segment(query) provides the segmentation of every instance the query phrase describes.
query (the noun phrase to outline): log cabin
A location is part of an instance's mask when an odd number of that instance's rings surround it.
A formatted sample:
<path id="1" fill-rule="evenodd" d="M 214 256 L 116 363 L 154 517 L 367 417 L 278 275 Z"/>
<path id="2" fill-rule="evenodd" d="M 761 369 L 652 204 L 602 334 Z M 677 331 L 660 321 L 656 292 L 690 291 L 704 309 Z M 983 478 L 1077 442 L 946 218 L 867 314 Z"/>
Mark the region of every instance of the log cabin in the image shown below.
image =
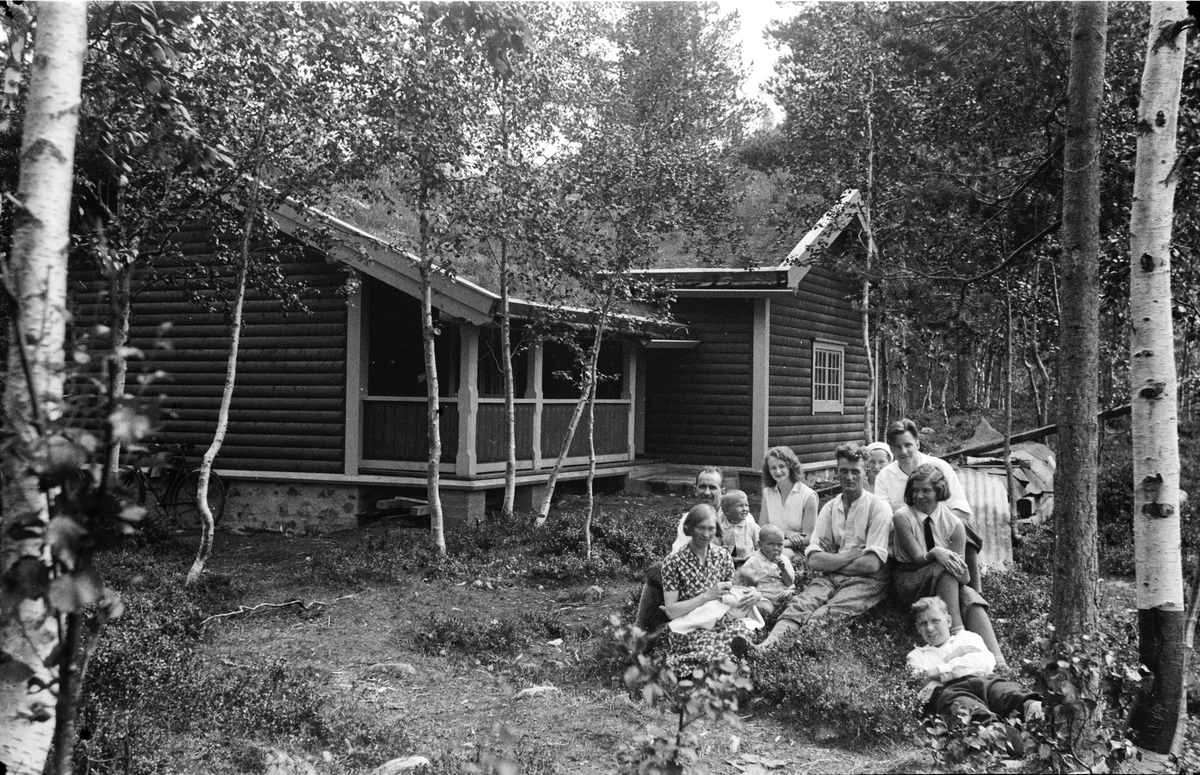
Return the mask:
<path id="1" fill-rule="evenodd" d="M 216 467 L 229 488 L 225 524 L 267 528 L 331 530 L 351 526 L 379 500 L 402 496 L 424 498 L 427 448 L 425 387 L 419 312 L 420 277 L 413 256 L 313 208 L 283 206 L 272 217 L 292 248 L 281 261 L 281 272 L 302 287 L 307 314 L 289 313 L 279 299 L 256 289 L 248 293 L 229 428 Z M 598 475 L 615 487 L 676 467 L 712 463 L 747 472 L 757 469 L 768 445 L 790 444 L 814 471 L 829 466 L 834 444 L 859 438 L 867 375 L 852 284 L 816 258 L 854 249 L 857 194 L 851 191 L 797 246 L 784 264 L 773 268 L 671 270 L 658 273 L 677 298 L 671 309 L 679 325 L 664 325 L 626 314 L 620 333 L 604 342 L 600 369 L 611 377 L 600 385 L 596 416 Z M 434 284 L 442 446 L 441 491 L 447 526 L 482 517 L 502 496 L 504 463 L 503 398 L 498 360 L 498 295 L 461 277 L 438 277 Z M 224 377 L 230 335 L 225 315 L 195 306 L 196 288 L 160 281 L 137 292 L 132 305 L 130 344 L 144 354 L 131 367 L 131 385 L 139 375 L 166 374 L 148 383 L 148 392 L 161 395 L 162 415 L 154 440 L 195 445 L 197 458 L 212 440 Z M 579 390 L 558 376 L 572 364 L 571 352 L 553 341 L 535 341 L 515 357 L 519 508 L 530 508 L 542 494 Z M 76 270 L 72 275 L 72 303 L 78 327 L 106 322 L 107 296 L 99 276 Z M 560 479 L 567 490 L 586 475 L 586 435 L 579 429 Z M 200 226 L 179 235 L 185 262 L 202 262 L 212 250 L 210 232 Z M 533 315 L 535 303 L 513 300 L 514 317 Z M 576 325 L 587 328 L 589 312 L 575 309 Z M 165 323 L 170 345 L 161 347 Z"/>

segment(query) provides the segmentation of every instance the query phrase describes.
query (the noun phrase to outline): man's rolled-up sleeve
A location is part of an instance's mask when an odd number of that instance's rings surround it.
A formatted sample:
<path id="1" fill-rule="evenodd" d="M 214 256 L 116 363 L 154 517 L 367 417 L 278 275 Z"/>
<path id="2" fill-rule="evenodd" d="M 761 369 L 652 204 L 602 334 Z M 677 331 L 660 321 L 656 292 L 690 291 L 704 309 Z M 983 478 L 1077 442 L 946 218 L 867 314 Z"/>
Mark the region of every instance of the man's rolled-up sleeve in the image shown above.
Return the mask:
<path id="1" fill-rule="evenodd" d="M 863 551 L 872 553 L 879 557 L 880 561 L 886 563 L 888 558 L 892 528 L 892 511 L 890 506 L 881 500 L 877 499 L 869 507 L 868 522 Z"/>

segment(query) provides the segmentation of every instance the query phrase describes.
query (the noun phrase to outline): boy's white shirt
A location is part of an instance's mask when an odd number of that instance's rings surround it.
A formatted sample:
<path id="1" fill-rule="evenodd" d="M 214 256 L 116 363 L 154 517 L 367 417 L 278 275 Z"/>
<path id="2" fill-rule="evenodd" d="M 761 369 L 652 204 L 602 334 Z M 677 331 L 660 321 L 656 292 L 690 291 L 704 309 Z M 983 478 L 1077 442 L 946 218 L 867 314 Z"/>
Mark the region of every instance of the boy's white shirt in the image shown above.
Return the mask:
<path id="1" fill-rule="evenodd" d="M 763 595 L 778 597 L 793 588 L 796 574 L 793 564 L 785 555 L 781 555 L 778 561 L 770 561 L 760 549 L 751 554 L 742 569 L 756 574 L 761 570 L 762 576 L 756 579 L 756 586 L 761 589 L 764 581 L 776 580 L 780 589 L 771 589 Z M 783 563 L 789 576 L 793 579 L 793 586 L 790 588 L 783 584 L 777 562 Z"/>
<path id="2" fill-rule="evenodd" d="M 941 683 L 967 676 L 977 676 L 986 675 L 995 669 L 995 658 L 979 635 L 965 630 L 952 635 L 940 646 L 925 645 L 913 649 L 907 656 L 907 662 L 913 673 L 923 677 L 929 677 L 931 668 L 937 668 L 937 681 Z M 973 650 L 949 660 L 945 658 L 962 646 L 974 647 Z"/>

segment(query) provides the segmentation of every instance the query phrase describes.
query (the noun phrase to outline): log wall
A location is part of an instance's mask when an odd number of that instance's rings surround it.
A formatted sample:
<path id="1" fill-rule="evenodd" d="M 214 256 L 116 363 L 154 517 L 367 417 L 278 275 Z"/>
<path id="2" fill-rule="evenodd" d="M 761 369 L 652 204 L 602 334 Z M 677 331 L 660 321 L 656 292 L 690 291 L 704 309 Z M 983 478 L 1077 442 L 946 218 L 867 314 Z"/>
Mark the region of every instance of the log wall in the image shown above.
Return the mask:
<path id="1" fill-rule="evenodd" d="M 306 473 L 343 473 L 347 313 L 345 296 L 338 292 L 346 277 L 318 254 L 308 251 L 282 262 L 281 270 L 290 281 L 304 283 L 303 295 L 312 313 L 284 312 L 281 302 L 260 290 L 248 289 L 229 427 L 217 464 L 218 468 Z M 144 359 L 131 361 L 128 392 L 137 393 L 137 377 L 162 370 L 167 376 L 151 381 L 145 393 L 164 395 L 162 421 L 153 438 L 163 443 L 192 443 L 196 461 L 212 440 L 224 382 L 231 334 L 223 312 L 207 311 L 189 299 L 189 290 L 203 292 L 202 283 L 180 281 L 182 266 L 162 266 L 164 278 L 145 286 L 145 278 L 135 278 L 130 345 L 143 351 Z M 108 322 L 106 286 L 99 274 L 73 270 L 71 287 L 77 330 Z M 180 234 L 186 262 L 203 263 L 210 251 L 208 231 L 199 229 Z M 171 324 L 164 337 L 170 346 L 163 348 L 159 326 Z M 222 271 L 222 279 L 232 283 L 233 269 Z"/>
<path id="2" fill-rule="evenodd" d="M 866 357 L 861 338 L 861 319 L 850 299 L 859 292 L 856 286 L 823 267 L 813 267 L 799 285 L 795 297 L 771 297 L 769 400 L 769 445 L 790 445 L 805 464 L 831 460 L 833 449 L 840 443 L 862 440 L 862 422 L 869 381 Z M 814 338 L 845 345 L 844 384 L 844 412 L 840 414 L 813 414 L 811 369 Z"/>
<path id="3" fill-rule="evenodd" d="M 750 455 L 751 403 L 750 395 L 751 377 L 753 301 L 749 299 L 713 299 L 681 298 L 672 305 L 674 315 L 701 343 L 693 349 L 651 351 L 647 353 L 645 451 L 648 456 L 676 463 L 743 466 Z"/>

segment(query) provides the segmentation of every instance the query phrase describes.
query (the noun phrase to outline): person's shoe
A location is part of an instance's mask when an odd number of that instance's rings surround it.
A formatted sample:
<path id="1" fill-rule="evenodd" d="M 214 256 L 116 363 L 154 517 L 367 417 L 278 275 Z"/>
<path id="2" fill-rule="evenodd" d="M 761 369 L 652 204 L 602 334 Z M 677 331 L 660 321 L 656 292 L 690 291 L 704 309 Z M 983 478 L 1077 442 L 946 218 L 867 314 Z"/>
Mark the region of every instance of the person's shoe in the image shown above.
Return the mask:
<path id="1" fill-rule="evenodd" d="M 1033 721 L 1039 721 L 1044 719 L 1044 710 L 1042 704 L 1039 700 L 1032 699 L 1025 701 L 1023 708 L 1023 719 L 1027 724 Z"/>
<path id="2" fill-rule="evenodd" d="M 740 659 L 745 659 L 757 654 L 758 650 L 745 636 L 737 635 L 731 639 L 730 647 L 734 654 Z"/>

